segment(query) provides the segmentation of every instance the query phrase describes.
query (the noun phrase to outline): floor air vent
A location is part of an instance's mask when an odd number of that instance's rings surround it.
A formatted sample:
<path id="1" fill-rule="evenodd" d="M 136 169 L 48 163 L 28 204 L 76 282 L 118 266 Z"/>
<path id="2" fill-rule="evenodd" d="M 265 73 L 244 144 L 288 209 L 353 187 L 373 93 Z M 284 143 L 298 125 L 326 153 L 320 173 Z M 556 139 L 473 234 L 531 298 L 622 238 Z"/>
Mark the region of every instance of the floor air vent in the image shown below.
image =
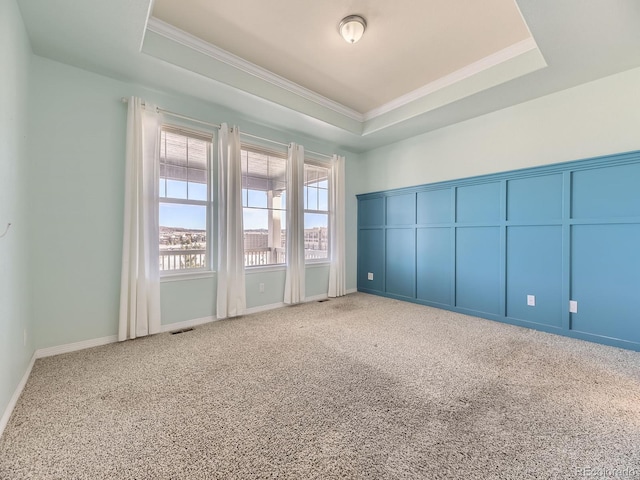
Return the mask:
<path id="1" fill-rule="evenodd" d="M 184 329 L 173 331 L 170 333 L 173 335 L 179 334 L 191 331 L 194 329 L 192 328 L 186 328 Z"/>

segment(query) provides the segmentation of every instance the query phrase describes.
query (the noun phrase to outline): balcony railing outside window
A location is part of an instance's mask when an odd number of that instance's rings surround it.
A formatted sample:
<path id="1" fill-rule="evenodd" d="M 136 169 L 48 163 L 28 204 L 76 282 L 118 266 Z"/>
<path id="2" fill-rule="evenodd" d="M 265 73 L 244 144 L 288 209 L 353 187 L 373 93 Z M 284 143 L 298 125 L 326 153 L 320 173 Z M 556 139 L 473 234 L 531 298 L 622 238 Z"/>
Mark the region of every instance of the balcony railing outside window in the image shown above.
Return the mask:
<path id="1" fill-rule="evenodd" d="M 161 271 L 172 271 L 199 268 L 206 268 L 206 249 L 191 249 L 189 250 L 166 250 L 160 252 L 160 260 L 159 262 Z"/>
<path id="2" fill-rule="evenodd" d="M 164 125 L 161 132 L 159 174 L 160 172 L 158 213 L 159 219 L 159 246 L 160 250 L 159 269 L 162 274 L 185 270 L 210 270 L 211 266 L 206 247 L 210 236 L 210 220 L 212 203 L 210 184 L 210 166 L 211 136 L 204 134 L 183 130 L 178 127 Z"/>
<path id="3" fill-rule="evenodd" d="M 161 271 L 168 271 L 191 270 L 195 268 L 206 268 L 206 249 L 190 249 L 188 250 L 165 250 L 160 252 L 160 267 Z M 245 250 L 245 266 L 262 266 L 286 263 L 286 254 L 284 248 L 271 249 L 270 247 Z M 305 249 L 305 259 L 310 260 L 317 260 L 326 259 L 326 251 L 310 249 Z"/>
<path id="4" fill-rule="evenodd" d="M 242 195 L 244 230 L 245 267 L 285 264 L 286 260 L 286 153 L 267 151 L 253 146 L 243 145 L 241 153 L 242 177 Z"/>
<path id="5" fill-rule="evenodd" d="M 210 259 L 211 214 L 212 202 L 210 184 L 210 140 L 191 131 L 182 130 L 176 127 L 163 126 L 160 165 L 159 215 L 160 219 L 160 272 L 171 273 L 215 269 L 215 253 Z M 241 154 L 242 176 L 242 197 L 244 228 L 244 266 L 251 267 L 286 264 L 286 243 L 287 213 L 286 209 L 287 163 L 286 153 L 243 144 Z M 311 262 L 328 261 L 330 254 L 328 228 L 329 169 L 325 164 L 304 162 L 304 237 L 305 259 Z"/>

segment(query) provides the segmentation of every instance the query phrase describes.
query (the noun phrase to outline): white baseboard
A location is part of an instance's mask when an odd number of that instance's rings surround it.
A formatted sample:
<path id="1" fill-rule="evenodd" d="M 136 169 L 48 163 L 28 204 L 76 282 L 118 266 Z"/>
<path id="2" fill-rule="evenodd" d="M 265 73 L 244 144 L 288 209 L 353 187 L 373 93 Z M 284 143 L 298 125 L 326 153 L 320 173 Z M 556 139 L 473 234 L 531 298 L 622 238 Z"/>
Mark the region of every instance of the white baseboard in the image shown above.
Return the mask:
<path id="1" fill-rule="evenodd" d="M 76 351 L 117 342 L 118 335 L 109 336 L 93 339 L 62 345 L 35 350 L 35 358 L 42 358 Z M 160 332 L 163 333 L 197 326 L 213 322 L 218 320 L 215 316 L 210 316 L 163 325 L 162 324 Z M 287 305 L 282 302 L 277 303 L 253 307 L 246 309 L 245 314 L 251 314 L 283 307 Z M 321 300 L 328 298 L 327 294 L 320 294 L 311 297 L 307 297 L 304 302 L 311 302 Z M 351 289 L 346 291 L 346 294 L 355 293 L 358 289 Z"/>
<path id="2" fill-rule="evenodd" d="M 244 313 L 245 315 L 257 313 L 265 311 L 279 308 L 284 307 L 287 305 L 283 302 L 279 302 L 277 303 L 247 308 Z"/>
<path id="3" fill-rule="evenodd" d="M 110 336 L 41 349 L 36 350 L 31 359 L 28 367 L 7 406 L 3 415 L 0 419 L 0 436 L 1 436 L 8 422 L 18 400 L 27 382 L 36 359 L 67 353 L 117 342 L 118 338 L 117 335 Z M 168 332 L 210 323 L 218 320 L 215 316 L 206 317 L 168 324 L 161 326 L 161 333 Z M 246 310 L 245 314 L 251 314 L 283 307 L 287 305 L 282 302 L 272 304 L 253 307 Z M 305 303 L 327 299 L 327 294 L 321 294 L 305 298 Z M 357 289 L 350 289 L 345 292 L 348 294 L 357 292 Z"/>
<path id="4" fill-rule="evenodd" d="M 325 292 L 324 294 L 317 295 L 305 298 L 304 303 L 316 301 L 323 300 L 328 298 L 328 296 Z"/>
<path id="5" fill-rule="evenodd" d="M 208 316 L 210 317 L 205 317 L 179 322 L 163 325 L 161 327 L 161 333 L 169 332 L 193 327 L 213 322 L 219 320 L 213 316 Z"/>
<path id="6" fill-rule="evenodd" d="M 67 353 L 117 342 L 118 335 L 109 336 L 93 339 L 67 344 L 40 349 L 35 352 L 36 358 L 42 358 Z M 205 317 L 164 325 L 161 326 L 160 333 L 168 332 L 181 329 L 188 328 L 218 320 L 214 317 Z"/>
<path id="7" fill-rule="evenodd" d="M 117 342 L 119 336 L 113 335 L 84 341 L 46 348 L 37 350 L 35 354 L 37 359 L 76 351 Z M 163 333 L 192 327 L 218 320 L 214 317 L 204 317 L 185 321 L 162 325 L 159 333 Z"/>
<path id="8" fill-rule="evenodd" d="M 35 351 L 31 359 L 29 364 L 22 378 L 8 404 L 6 408 L 4 413 L 0 419 L 0 437 L 1 437 L 8 423 L 12 413 L 23 390 L 27 382 L 34 364 L 37 357 Z"/>
<path id="9" fill-rule="evenodd" d="M 358 293 L 357 292 L 357 288 L 352 288 L 354 289 L 348 289 L 346 290 L 346 294 Z"/>
<path id="10" fill-rule="evenodd" d="M 118 336 L 114 335 L 105 337 L 83 341 L 51 347 L 39 349 L 35 352 L 35 358 L 42 358 L 76 351 L 117 342 Z M 210 316 L 163 325 L 161 327 L 160 333 L 163 333 L 197 326 L 213 322 L 218 320 L 215 316 Z M 272 304 L 254 307 L 247 309 L 244 314 L 249 314 L 256 313 L 286 306 L 287 305 L 282 302 Z M 311 302 L 327 298 L 327 294 L 322 294 L 311 297 L 308 297 L 304 302 Z"/>
<path id="11" fill-rule="evenodd" d="M 285 307 L 288 305 L 283 302 L 279 302 L 277 303 L 271 304 L 253 307 L 246 309 L 245 314 L 252 314 L 274 309 Z M 328 294 L 320 294 L 310 297 L 306 297 L 303 303 L 305 303 L 322 300 L 328 298 Z"/>
<path id="12" fill-rule="evenodd" d="M 85 349 L 117 342 L 119 337 L 115 335 L 110 336 L 93 339 L 62 345 L 40 349 L 35 352 L 36 358 L 42 358 L 76 351 Z"/>

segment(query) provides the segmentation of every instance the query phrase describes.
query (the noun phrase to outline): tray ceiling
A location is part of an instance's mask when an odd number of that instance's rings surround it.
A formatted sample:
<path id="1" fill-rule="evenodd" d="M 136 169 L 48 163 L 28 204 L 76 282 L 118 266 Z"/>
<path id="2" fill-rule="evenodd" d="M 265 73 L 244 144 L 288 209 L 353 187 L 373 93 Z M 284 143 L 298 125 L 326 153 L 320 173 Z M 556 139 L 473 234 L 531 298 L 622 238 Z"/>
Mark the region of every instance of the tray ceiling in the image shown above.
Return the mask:
<path id="1" fill-rule="evenodd" d="M 383 0 L 356 0 L 347 5 L 339 0 L 309 3 L 292 0 L 276 0 L 266 3 L 259 0 L 239 0 L 235 2 L 208 2 L 204 0 L 155 0 L 142 49 L 145 53 L 360 135 L 367 135 L 544 67 L 546 64 L 514 0 L 489 0 L 482 2 L 467 0 L 403 0 L 393 3 Z M 356 13 L 367 18 L 368 26 L 363 38 L 356 44 L 348 44 L 338 35 L 337 26 L 344 16 Z"/>
<path id="2" fill-rule="evenodd" d="M 304 2 L 297 0 L 239 0 L 232 2 L 213 2 L 205 0 L 155 0 L 152 16 L 157 19 L 243 60 L 363 115 L 371 115 L 381 108 L 413 92 L 464 69 L 471 75 L 493 63 L 504 61 L 534 48 L 535 44 L 514 0 L 486 0 L 481 2 L 469 0 L 376 0 Z M 360 14 L 366 18 L 368 26 L 364 36 L 358 43 L 350 45 L 339 36 L 337 27 L 341 19 L 350 14 Z"/>
<path id="3" fill-rule="evenodd" d="M 168 97 L 162 106 L 179 111 L 185 101 L 208 118 L 209 106 L 216 105 L 217 116 L 268 126 L 357 152 L 371 149 L 640 66 L 640 2 L 633 0 L 602 2 L 578 0 L 542 0 L 434 1 L 327 0 L 322 2 L 303 2 L 291 0 L 218 2 L 187 0 L 171 2 L 174 13 L 165 10 L 168 0 L 111 0 L 107 2 L 79 2 L 75 0 L 17 0 L 34 54 L 126 82 L 114 99 L 136 93 L 133 84 L 179 96 Z M 350 46 L 337 35 L 339 19 L 354 12 L 365 16 L 370 24 L 361 42 Z M 191 10 L 197 11 L 198 23 L 189 25 Z"/>

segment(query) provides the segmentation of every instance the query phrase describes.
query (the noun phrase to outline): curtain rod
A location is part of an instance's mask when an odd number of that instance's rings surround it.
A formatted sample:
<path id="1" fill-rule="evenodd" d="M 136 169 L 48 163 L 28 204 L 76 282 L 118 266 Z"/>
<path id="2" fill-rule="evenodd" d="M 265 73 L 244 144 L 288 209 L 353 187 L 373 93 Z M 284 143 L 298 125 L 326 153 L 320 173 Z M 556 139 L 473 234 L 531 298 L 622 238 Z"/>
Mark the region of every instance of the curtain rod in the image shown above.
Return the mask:
<path id="1" fill-rule="evenodd" d="M 289 145 L 281 142 L 276 141 L 255 135 L 240 131 L 240 135 L 242 135 L 256 139 L 268 142 L 287 148 L 289 147 Z M 305 152 L 311 153 L 311 154 L 331 159 L 333 155 L 329 155 L 305 149 Z"/>
<path id="2" fill-rule="evenodd" d="M 163 114 L 190 121 L 202 124 L 213 128 L 220 129 L 221 125 L 204 121 L 191 117 L 190 117 L 157 107 L 156 106 L 156 111 Z M 124 103 L 128 103 L 128 98 L 122 96 L 121 101 Z M 143 107 L 146 104 L 143 102 Z"/>
<path id="3" fill-rule="evenodd" d="M 219 129 L 221 128 L 221 125 L 207 122 L 191 117 L 190 117 L 166 110 L 156 106 L 156 111 L 167 115 L 186 120 L 191 121 Z M 262 137 L 254 135 L 244 132 L 240 131 L 240 134 L 246 136 L 256 139 L 265 141 L 282 146 L 288 148 L 289 145 Z M 305 149 L 305 151 L 311 154 L 331 159 L 332 155 L 325 154 Z M 121 101 L 124 103 L 128 103 L 128 98 L 122 96 Z"/>

